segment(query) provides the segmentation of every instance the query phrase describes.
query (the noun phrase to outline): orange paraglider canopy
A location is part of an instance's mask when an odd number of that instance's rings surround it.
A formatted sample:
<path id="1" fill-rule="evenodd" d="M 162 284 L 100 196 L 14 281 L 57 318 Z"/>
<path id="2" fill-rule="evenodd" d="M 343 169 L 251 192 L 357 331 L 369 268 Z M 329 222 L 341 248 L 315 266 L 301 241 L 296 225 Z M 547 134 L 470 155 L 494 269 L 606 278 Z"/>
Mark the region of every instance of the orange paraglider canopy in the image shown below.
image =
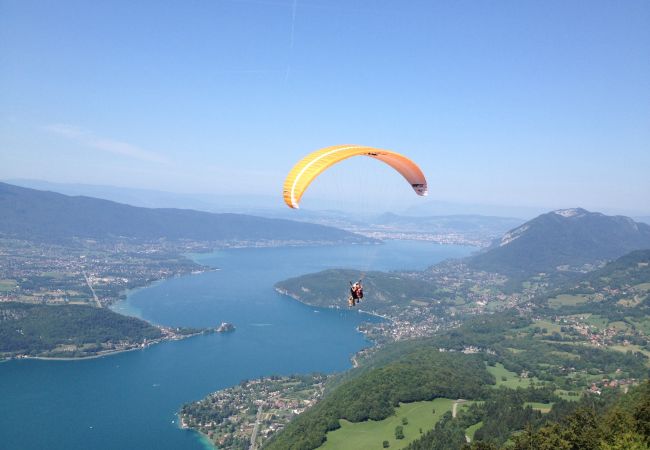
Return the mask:
<path id="1" fill-rule="evenodd" d="M 315 178 L 334 164 L 354 156 L 368 156 L 379 160 L 389 165 L 402 175 L 411 185 L 416 193 L 421 196 L 427 195 L 427 184 L 424 174 L 416 164 L 408 158 L 398 153 L 386 150 L 371 147 L 355 145 L 339 145 L 321 149 L 309 154 L 297 163 L 289 173 L 284 183 L 283 194 L 285 203 L 292 208 L 299 208 L 299 203 L 306 189 Z"/>

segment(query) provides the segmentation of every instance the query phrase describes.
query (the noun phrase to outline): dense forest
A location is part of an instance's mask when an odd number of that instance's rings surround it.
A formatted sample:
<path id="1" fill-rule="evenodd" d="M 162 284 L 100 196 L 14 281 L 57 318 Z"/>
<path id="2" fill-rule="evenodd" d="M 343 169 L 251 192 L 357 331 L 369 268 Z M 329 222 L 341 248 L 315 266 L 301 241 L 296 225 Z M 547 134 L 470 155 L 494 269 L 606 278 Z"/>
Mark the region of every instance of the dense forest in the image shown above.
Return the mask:
<path id="1" fill-rule="evenodd" d="M 614 394 L 595 399 L 590 398 L 578 403 L 570 414 L 548 422 L 538 428 L 527 426 L 523 432 L 513 437 L 513 450 L 526 450 L 532 448 L 547 449 L 591 449 L 614 450 L 640 450 L 649 448 L 650 440 L 650 384 L 647 380 L 626 395 Z M 477 445 L 471 448 L 485 448 Z"/>
<path id="2" fill-rule="evenodd" d="M 522 407 L 522 402 L 531 396 L 528 392 L 507 390 L 496 393 L 482 405 L 475 405 L 453 421 L 449 414 L 431 430 L 408 446 L 406 450 L 443 450 L 452 449 L 475 450 L 528 450 L 532 449 L 567 450 L 573 449 L 632 450 L 647 449 L 650 442 L 650 384 L 646 381 L 625 395 L 614 391 L 605 393 L 601 396 L 589 396 L 575 402 L 561 401 L 555 404 L 551 412 L 545 415 L 529 407 Z M 476 432 L 475 439 L 470 445 L 466 443 L 465 428 L 481 420 L 484 425 Z"/>
<path id="3" fill-rule="evenodd" d="M 299 300 L 310 305 L 320 307 L 328 307 L 334 304 L 345 304 L 348 294 L 348 283 L 362 278 L 366 294 L 365 301 L 377 312 L 390 312 L 393 307 L 402 303 L 407 303 L 415 299 L 433 304 L 434 298 L 439 300 L 448 294 L 431 282 L 410 278 L 398 273 L 373 272 L 363 273 L 357 270 L 345 269 L 330 269 L 323 271 L 288 279 L 276 284 L 276 288 L 283 292 L 289 292 L 293 295 L 300 296 Z M 307 289 L 302 288 L 309 285 Z"/>
<path id="4" fill-rule="evenodd" d="M 38 355 L 48 352 L 60 353 L 69 356 L 77 356 L 77 353 L 91 353 L 101 350 L 103 344 L 123 342 L 137 343 L 161 337 L 161 330 L 137 318 L 120 315 L 107 309 L 80 305 L 67 305 L 53 306 L 8 302 L 0 304 L 0 355 L 9 356 L 17 354 Z M 61 345 L 77 349 L 83 346 L 83 351 L 73 350 L 62 350 Z"/>

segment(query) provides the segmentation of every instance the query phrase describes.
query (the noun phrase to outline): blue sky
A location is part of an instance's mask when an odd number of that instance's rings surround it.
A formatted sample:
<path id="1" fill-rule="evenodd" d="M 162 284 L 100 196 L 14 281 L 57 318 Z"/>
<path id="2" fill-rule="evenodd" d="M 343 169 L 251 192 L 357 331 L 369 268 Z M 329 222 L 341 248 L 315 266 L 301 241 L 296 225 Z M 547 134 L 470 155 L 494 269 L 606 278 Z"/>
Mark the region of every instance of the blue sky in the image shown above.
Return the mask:
<path id="1" fill-rule="evenodd" d="M 0 179 L 26 178 L 215 194 L 280 194 L 285 174 L 304 153 L 329 145 L 353 143 L 382 147 L 405 153 L 421 165 L 429 180 L 431 199 L 474 204 L 516 205 L 549 208 L 579 206 L 611 212 L 650 213 L 650 1 L 337 1 L 333 0 L 263 1 L 58 1 L 0 0 Z M 362 197 L 389 205 L 418 203 L 409 186 L 375 161 L 359 159 L 335 168 L 312 186 L 304 200 L 317 207 L 319 198 Z"/>

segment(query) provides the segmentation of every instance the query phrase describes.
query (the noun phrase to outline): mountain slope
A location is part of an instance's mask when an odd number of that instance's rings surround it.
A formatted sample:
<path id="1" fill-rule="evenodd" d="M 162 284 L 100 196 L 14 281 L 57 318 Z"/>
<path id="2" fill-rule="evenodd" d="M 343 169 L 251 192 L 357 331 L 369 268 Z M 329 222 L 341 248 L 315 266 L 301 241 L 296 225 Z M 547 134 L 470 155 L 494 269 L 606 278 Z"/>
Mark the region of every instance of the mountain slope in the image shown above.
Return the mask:
<path id="1" fill-rule="evenodd" d="M 575 267 L 616 258 L 634 250 L 650 248 L 650 225 L 636 222 L 628 217 L 620 216 L 607 216 L 600 213 L 593 213 L 580 208 L 548 212 L 510 231 L 484 252 L 473 257 L 469 261 L 470 265 L 479 269 L 515 275 L 529 276 L 539 272 L 548 272 L 556 270 L 560 266 L 568 266 Z"/>
<path id="2" fill-rule="evenodd" d="M 0 183 L 0 237 L 5 237 L 49 242 L 79 238 L 106 239 L 117 237 L 126 237 L 146 240 L 165 239 L 173 240 L 184 239 L 204 241 L 227 240 L 305 240 L 359 242 L 369 240 L 352 233 L 330 227 L 279 219 L 270 219 L 238 214 L 219 214 L 179 209 L 152 209 L 131 206 L 89 197 L 73 197 L 51 192 L 41 191 Z"/>

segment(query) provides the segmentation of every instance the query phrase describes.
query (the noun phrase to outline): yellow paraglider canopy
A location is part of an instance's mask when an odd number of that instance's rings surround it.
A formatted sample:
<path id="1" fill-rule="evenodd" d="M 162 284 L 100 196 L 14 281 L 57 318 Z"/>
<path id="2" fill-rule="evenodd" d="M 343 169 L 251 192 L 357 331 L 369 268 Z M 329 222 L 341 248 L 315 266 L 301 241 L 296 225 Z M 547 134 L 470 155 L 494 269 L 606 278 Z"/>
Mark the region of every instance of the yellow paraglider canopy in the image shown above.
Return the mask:
<path id="1" fill-rule="evenodd" d="M 339 145 L 321 149 L 309 154 L 297 163 L 289 173 L 285 181 L 283 189 L 284 201 L 291 208 L 299 208 L 299 202 L 310 183 L 321 173 L 333 165 L 339 162 L 354 156 L 368 156 L 379 160 L 391 166 L 403 176 L 411 185 L 417 194 L 421 196 L 427 195 L 427 183 L 424 175 L 419 167 L 412 161 L 406 157 L 396 152 L 364 146 L 354 145 Z"/>

